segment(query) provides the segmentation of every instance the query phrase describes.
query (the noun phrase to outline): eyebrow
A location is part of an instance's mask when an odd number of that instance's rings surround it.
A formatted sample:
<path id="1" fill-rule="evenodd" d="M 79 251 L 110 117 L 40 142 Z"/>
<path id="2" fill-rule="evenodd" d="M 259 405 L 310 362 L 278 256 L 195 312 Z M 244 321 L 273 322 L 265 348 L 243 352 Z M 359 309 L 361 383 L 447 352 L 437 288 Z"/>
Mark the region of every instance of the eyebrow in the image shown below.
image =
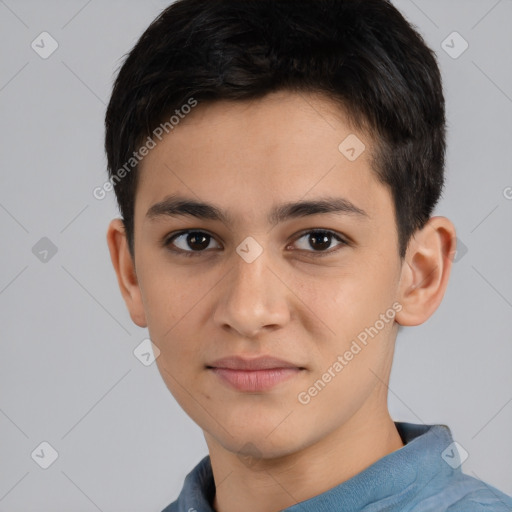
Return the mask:
<path id="1" fill-rule="evenodd" d="M 270 224 L 274 225 L 290 219 L 304 217 L 312 215 L 333 213 L 335 214 L 356 216 L 360 218 L 369 217 L 367 213 L 347 199 L 339 197 L 324 197 L 313 200 L 283 203 L 274 207 L 268 215 L 268 220 Z M 189 216 L 200 219 L 219 221 L 228 224 L 233 224 L 234 217 L 213 204 L 177 195 L 172 195 L 151 206 L 146 213 L 146 218 L 152 220 L 163 217 Z"/>

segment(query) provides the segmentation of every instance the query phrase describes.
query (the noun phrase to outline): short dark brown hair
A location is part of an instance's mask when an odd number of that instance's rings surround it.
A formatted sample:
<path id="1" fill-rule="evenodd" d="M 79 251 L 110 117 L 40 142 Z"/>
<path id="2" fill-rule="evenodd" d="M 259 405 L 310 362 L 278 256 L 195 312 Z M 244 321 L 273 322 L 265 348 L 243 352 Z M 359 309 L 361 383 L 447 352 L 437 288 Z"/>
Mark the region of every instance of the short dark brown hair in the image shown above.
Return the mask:
<path id="1" fill-rule="evenodd" d="M 110 180 L 114 187 L 132 255 L 134 251 L 134 207 L 137 182 L 137 164 L 119 180 L 119 171 L 161 122 L 190 101 L 245 100 L 260 98 L 271 92 L 281 90 L 322 93 L 343 108 L 353 125 L 369 134 L 375 145 L 371 165 L 380 181 L 390 187 L 395 209 L 400 257 L 404 256 L 410 236 L 425 224 L 440 197 L 444 182 L 445 136 L 445 112 L 441 78 L 434 52 L 428 48 L 421 36 L 388 0 L 177 0 L 162 12 L 148 27 L 127 57 L 116 78 L 105 119 L 106 131 L 105 144 Z"/>

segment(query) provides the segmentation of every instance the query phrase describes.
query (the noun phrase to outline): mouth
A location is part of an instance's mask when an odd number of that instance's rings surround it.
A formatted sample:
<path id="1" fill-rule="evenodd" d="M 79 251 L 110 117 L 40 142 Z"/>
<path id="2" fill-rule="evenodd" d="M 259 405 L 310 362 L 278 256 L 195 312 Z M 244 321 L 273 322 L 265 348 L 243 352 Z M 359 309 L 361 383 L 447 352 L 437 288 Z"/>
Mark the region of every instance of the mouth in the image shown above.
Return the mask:
<path id="1" fill-rule="evenodd" d="M 287 381 L 301 373 L 305 368 L 299 365 L 279 359 L 267 356 L 251 359 L 243 358 L 238 356 L 234 356 L 218 360 L 205 367 L 220 378 L 222 382 L 239 391 L 251 392 L 268 391 L 283 382 Z"/>

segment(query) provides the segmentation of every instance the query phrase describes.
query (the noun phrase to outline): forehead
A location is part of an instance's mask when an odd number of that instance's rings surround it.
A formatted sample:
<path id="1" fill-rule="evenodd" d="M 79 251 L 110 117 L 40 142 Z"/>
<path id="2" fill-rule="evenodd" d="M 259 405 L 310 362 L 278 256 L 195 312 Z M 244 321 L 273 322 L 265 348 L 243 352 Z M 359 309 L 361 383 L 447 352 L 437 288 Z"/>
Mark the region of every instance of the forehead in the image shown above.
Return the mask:
<path id="1" fill-rule="evenodd" d="M 373 143 L 365 134 L 354 130 L 340 107 L 322 95 L 280 91 L 257 100 L 243 101 L 216 101 L 198 105 L 145 157 L 139 166 L 139 177 L 136 198 L 136 215 L 171 194 L 177 193 L 242 208 L 246 214 L 260 212 L 265 204 L 336 194 L 346 198 L 372 215 L 372 211 L 378 209 L 376 195 L 386 192 L 371 169 L 370 160 Z"/>

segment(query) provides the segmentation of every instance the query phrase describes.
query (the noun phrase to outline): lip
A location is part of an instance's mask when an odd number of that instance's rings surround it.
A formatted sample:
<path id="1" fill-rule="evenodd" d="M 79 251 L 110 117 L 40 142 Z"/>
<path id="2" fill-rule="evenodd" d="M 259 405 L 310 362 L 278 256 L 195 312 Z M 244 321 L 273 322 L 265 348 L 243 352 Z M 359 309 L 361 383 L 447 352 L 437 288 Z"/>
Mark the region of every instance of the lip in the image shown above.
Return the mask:
<path id="1" fill-rule="evenodd" d="M 212 363 L 207 365 L 207 367 L 216 368 L 221 368 L 235 370 L 265 370 L 287 368 L 293 368 L 302 369 L 299 365 L 280 359 L 269 356 L 262 356 L 250 359 L 239 356 L 231 356 L 216 360 Z"/>
<path id="2" fill-rule="evenodd" d="M 272 357 L 266 356 L 251 359 L 247 359 L 239 356 L 234 356 L 220 359 L 206 366 L 222 380 L 222 381 L 238 391 L 248 391 L 252 392 L 263 391 L 269 391 L 278 384 L 288 380 L 300 373 L 304 368 L 293 363 Z"/>

